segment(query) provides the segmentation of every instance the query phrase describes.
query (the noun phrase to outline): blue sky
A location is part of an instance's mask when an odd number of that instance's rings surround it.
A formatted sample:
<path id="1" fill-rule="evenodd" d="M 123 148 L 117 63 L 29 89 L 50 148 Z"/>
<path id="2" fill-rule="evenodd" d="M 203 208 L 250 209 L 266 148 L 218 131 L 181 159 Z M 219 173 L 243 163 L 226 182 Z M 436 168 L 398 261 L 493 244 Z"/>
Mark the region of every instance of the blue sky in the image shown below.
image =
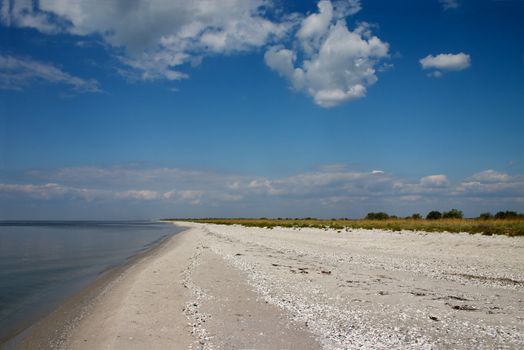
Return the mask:
<path id="1" fill-rule="evenodd" d="M 26 1 L 2 0 L 0 10 L 0 219 L 119 219 L 176 216 L 296 216 L 359 217 L 372 210 L 400 215 L 459 207 L 472 217 L 482 211 L 513 210 L 524 211 L 524 62 L 524 1 L 459 0 L 395 1 L 290 1 L 234 0 L 222 2 L 149 0 L 100 2 L 78 1 L 65 5 L 56 0 Z"/>

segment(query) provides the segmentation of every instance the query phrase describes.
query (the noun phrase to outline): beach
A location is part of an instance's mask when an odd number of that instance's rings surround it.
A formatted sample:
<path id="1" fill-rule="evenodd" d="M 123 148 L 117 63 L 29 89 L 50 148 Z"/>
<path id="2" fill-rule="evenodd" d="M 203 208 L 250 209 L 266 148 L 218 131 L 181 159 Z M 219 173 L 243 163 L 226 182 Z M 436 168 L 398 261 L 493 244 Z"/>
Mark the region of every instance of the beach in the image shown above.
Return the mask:
<path id="1" fill-rule="evenodd" d="M 117 271 L 84 296 L 63 306 L 62 313 L 68 317 L 51 316 L 34 326 L 30 333 L 18 346 L 23 349 L 46 348 L 61 349 L 247 349 L 462 348 L 523 348 L 524 342 L 524 237 L 487 236 L 456 233 L 391 232 L 378 230 L 339 230 L 275 228 L 271 229 L 207 224 L 178 223 L 188 229 L 170 238 L 157 248 Z"/>

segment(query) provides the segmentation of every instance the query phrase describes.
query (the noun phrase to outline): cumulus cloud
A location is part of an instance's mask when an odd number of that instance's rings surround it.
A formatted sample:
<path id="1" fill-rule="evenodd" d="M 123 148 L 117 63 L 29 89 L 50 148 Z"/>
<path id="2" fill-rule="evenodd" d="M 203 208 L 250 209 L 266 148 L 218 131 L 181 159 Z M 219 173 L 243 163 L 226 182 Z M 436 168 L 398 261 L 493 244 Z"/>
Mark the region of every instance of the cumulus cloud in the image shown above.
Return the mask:
<path id="1" fill-rule="evenodd" d="M 429 55 L 419 61 L 424 69 L 430 69 L 455 70 L 462 70 L 470 67 L 471 62 L 469 54 L 459 53 L 457 54 L 440 54 L 436 56 Z"/>
<path id="2" fill-rule="evenodd" d="M 99 1 L 79 0 L 75 1 L 51 0 L 2 0 L 0 20 L 3 25 L 33 28 L 47 34 L 64 33 L 84 36 L 96 34 L 100 36 L 114 48 L 124 48 L 124 54 L 119 57 L 128 68 L 120 71 L 127 77 L 148 80 L 161 79 L 178 80 L 188 77 L 180 68 L 185 64 L 198 64 L 203 57 L 215 54 L 226 54 L 245 51 L 260 47 L 274 40 L 283 38 L 295 21 L 292 16 L 274 20 L 268 19 L 267 12 L 271 11 L 272 5 L 267 0 L 236 0 L 220 1 L 198 0 L 189 1 L 177 0 L 133 0 Z"/>
<path id="3" fill-rule="evenodd" d="M 96 1 L 80 0 L 69 2 L 61 0 L 1 0 L 0 23 L 9 26 L 33 28 L 47 34 L 65 33 L 82 36 L 98 35 L 113 48 L 122 65 L 118 70 L 126 79 L 152 81 L 160 78 L 174 81 L 188 78 L 187 65 L 197 65 L 207 56 L 219 54 L 230 54 L 249 51 L 270 45 L 264 57 L 267 65 L 290 81 L 294 89 L 308 93 L 319 106 L 330 107 L 365 96 L 368 87 L 377 81 L 376 71 L 381 69 L 379 61 L 388 56 L 389 45 L 371 34 L 370 26 L 363 22 L 350 31 L 344 19 L 361 10 L 360 0 L 318 1 L 318 12 L 305 16 L 294 13 L 285 15 L 271 0 L 236 0 L 220 1 L 198 0 L 191 1 L 173 0 Z M 294 42 L 290 49 L 278 44 L 287 41 L 291 34 Z M 75 86 L 88 86 L 77 81 Z M 97 86 L 92 84 L 90 90 Z"/>
<path id="4" fill-rule="evenodd" d="M 30 58 L 17 57 L 9 55 L 0 55 L 0 89 L 15 90 L 22 90 L 34 82 L 44 82 L 54 84 L 63 84 L 72 87 L 75 91 L 84 92 L 100 92 L 99 83 L 93 79 L 86 80 L 72 75 L 65 72 L 59 68 L 51 64 L 37 61 Z"/>
<path id="5" fill-rule="evenodd" d="M 471 60 L 470 55 L 463 53 L 456 54 L 439 54 L 435 56 L 429 55 L 419 60 L 421 65 L 424 70 L 435 70 L 427 75 L 431 77 L 439 77 L 443 76 L 442 71 L 459 71 L 467 69 L 471 66 Z"/>
<path id="6" fill-rule="evenodd" d="M 460 5 L 458 0 L 439 0 L 439 2 L 442 6 L 444 10 L 453 9 L 458 8 Z"/>
<path id="7" fill-rule="evenodd" d="M 307 52 L 312 52 L 315 46 L 319 46 L 319 41 L 325 34 L 331 24 L 334 14 L 332 2 L 324 0 L 319 2 L 318 5 L 319 12 L 311 14 L 303 20 L 300 28 L 296 34 L 296 36 Z"/>
<path id="8" fill-rule="evenodd" d="M 295 90 L 303 91 L 310 95 L 319 106 L 326 107 L 331 107 L 366 96 L 367 87 L 377 82 L 376 68 L 380 60 L 389 56 L 389 45 L 371 34 L 370 27 L 367 23 L 361 23 L 353 30 L 349 29 L 344 18 L 358 10 L 360 4 L 353 2 L 353 6 L 338 6 L 327 0 L 323 0 L 318 3 L 318 12 L 311 14 L 303 19 L 295 35 L 295 41 L 290 49 L 279 45 L 272 46 L 265 54 L 265 61 L 267 65 L 289 81 Z"/>

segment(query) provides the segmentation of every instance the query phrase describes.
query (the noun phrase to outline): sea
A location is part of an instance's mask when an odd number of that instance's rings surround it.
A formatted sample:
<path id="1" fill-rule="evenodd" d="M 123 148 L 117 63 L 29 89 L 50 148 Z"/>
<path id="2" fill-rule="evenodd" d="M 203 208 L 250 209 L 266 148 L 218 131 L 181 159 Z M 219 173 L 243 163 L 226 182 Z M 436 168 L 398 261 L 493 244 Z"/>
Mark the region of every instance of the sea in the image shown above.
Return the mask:
<path id="1" fill-rule="evenodd" d="M 62 302 L 93 282 L 101 274 L 113 268 L 124 264 L 133 256 L 152 248 L 170 236 L 182 231 L 184 228 L 168 223 L 156 221 L 0 221 L 0 344 L 15 333 L 27 327 L 57 307 Z"/>

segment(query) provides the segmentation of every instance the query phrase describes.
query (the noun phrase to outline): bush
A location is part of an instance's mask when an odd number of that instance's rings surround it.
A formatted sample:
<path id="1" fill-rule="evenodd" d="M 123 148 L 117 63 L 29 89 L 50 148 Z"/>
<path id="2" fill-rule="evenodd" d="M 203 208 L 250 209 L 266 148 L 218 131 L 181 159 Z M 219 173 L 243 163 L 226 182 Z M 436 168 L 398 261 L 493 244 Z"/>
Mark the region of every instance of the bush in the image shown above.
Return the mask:
<path id="1" fill-rule="evenodd" d="M 518 214 L 516 212 L 512 211 L 508 211 L 502 212 L 504 211 L 500 211 L 495 214 L 495 218 L 498 219 L 508 219 L 517 218 L 518 216 Z"/>
<path id="2" fill-rule="evenodd" d="M 422 219 L 422 218 L 421 214 L 417 213 L 415 213 L 411 215 L 411 219 L 418 220 Z"/>
<path id="3" fill-rule="evenodd" d="M 382 212 L 378 212 L 376 213 L 372 212 L 367 214 L 366 219 L 371 220 L 385 220 L 389 218 L 389 215 L 386 213 Z"/>
<path id="4" fill-rule="evenodd" d="M 426 219 L 429 220 L 437 220 L 442 218 L 442 216 L 441 212 L 437 211 L 431 211 L 427 214 Z"/>
<path id="5" fill-rule="evenodd" d="M 484 212 L 486 213 L 482 213 L 479 215 L 479 219 L 484 220 L 488 220 L 493 218 L 493 215 L 489 212 Z"/>
<path id="6" fill-rule="evenodd" d="M 443 213 L 442 217 L 448 219 L 462 219 L 463 217 L 463 213 L 461 210 L 455 209 L 451 209 L 450 211 L 446 212 Z"/>

